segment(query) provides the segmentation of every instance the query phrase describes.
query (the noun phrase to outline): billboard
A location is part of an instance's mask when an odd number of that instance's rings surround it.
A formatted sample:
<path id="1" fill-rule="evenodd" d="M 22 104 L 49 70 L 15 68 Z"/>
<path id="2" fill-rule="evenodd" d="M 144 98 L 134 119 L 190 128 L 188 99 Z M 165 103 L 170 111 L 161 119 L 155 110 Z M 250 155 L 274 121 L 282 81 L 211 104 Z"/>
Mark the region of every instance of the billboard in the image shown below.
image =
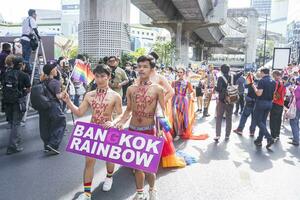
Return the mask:
<path id="1" fill-rule="evenodd" d="M 273 60 L 272 69 L 279 69 L 281 70 L 285 68 L 290 62 L 290 57 L 291 49 L 289 48 L 274 48 L 273 56 Z"/>

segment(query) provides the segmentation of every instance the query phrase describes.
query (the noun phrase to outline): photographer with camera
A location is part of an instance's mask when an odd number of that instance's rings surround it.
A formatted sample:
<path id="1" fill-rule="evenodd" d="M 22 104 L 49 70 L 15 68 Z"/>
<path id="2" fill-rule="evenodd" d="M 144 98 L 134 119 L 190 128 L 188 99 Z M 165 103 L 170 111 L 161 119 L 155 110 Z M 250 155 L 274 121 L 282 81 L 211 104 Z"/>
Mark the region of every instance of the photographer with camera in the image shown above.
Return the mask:
<path id="1" fill-rule="evenodd" d="M 21 39 L 22 49 L 22 57 L 23 55 L 24 62 L 26 65 L 25 72 L 29 74 L 31 74 L 31 67 L 30 62 L 31 52 L 36 50 L 38 46 L 38 40 L 39 42 L 41 38 L 39 35 L 37 27 L 36 19 L 37 15 L 35 10 L 31 9 L 28 12 L 28 17 L 25 19 L 24 20 L 22 24 L 22 35 Z"/>
<path id="2" fill-rule="evenodd" d="M 3 89 L 3 98 L 4 110 L 6 114 L 7 119 L 11 127 L 11 130 L 7 152 L 8 155 L 20 152 L 24 149 L 20 146 L 21 142 L 21 138 L 20 131 L 21 121 L 23 117 L 26 110 L 26 97 L 29 92 L 31 87 L 30 80 L 29 76 L 21 71 L 24 67 L 23 58 L 21 57 L 12 58 L 13 63 L 13 67 L 8 68 L 7 72 L 4 73 L 2 81 Z"/>
<path id="3" fill-rule="evenodd" d="M 120 94 L 121 98 L 123 96 L 122 89 L 123 86 L 127 84 L 128 84 L 129 81 L 125 71 L 122 68 L 118 67 L 119 63 L 119 59 L 115 56 L 110 56 L 107 60 L 107 64 L 111 69 L 112 70 L 111 77 L 109 84 L 110 88 L 116 92 Z"/>

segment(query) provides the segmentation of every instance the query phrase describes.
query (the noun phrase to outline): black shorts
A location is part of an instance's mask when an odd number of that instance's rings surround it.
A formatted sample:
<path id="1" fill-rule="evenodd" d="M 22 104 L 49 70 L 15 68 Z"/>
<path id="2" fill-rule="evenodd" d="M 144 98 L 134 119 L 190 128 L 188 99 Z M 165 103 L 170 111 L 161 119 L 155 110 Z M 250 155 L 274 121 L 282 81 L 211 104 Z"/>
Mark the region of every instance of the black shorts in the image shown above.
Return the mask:
<path id="1" fill-rule="evenodd" d="M 203 96 L 203 92 L 201 88 L 196 87 L 196 97 L 202 97 Z"/>

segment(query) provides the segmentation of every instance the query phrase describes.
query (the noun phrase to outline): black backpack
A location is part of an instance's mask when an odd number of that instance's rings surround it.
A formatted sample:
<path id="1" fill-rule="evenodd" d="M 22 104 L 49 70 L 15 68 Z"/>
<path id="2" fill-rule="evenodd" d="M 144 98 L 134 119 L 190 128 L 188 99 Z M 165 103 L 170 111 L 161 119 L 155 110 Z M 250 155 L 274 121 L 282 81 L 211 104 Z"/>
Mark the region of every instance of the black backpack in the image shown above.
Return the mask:
<path id="1" fill-rule="evenodd" d="M 4 74 L 3 83 L 3 103 L 9 104 L 13 104 L 18 103 L 19 98 L 21 97 L 22 93 L 19 89 L 19 76 L 20 72 L 17 70 L 10 69 Z"/>
<path id="2" fill-rule="evenodd" d="M 31 90 L 30 98 L 32 107 L 36 110 L 38 111 L 43 110 L 48 110 L 51 106 L 51 99 L 47 96 L 46 92 L 47 88 L 45 84 L 46 83 L 39 83 L 41 84 L 34 85 Z"/>

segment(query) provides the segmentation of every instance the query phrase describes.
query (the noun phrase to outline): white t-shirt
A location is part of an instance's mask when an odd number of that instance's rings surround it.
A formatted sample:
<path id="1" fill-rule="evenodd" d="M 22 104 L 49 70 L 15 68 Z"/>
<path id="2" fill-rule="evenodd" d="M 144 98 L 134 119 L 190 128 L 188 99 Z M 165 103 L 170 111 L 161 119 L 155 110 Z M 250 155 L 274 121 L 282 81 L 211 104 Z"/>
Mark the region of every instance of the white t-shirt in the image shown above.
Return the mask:
<path id="1" fill-rule="evenodd" d="M 29 35 L 34 33 L 33 29 L 38 27 L 37 26 L 36 20 L 32 17 L 30 16 L 25 19 L 24 20 L 22 24 L 22 35 Z M 20 38 L 23 40 L 30 41 L 29 37 L 23 36 Z"/>

